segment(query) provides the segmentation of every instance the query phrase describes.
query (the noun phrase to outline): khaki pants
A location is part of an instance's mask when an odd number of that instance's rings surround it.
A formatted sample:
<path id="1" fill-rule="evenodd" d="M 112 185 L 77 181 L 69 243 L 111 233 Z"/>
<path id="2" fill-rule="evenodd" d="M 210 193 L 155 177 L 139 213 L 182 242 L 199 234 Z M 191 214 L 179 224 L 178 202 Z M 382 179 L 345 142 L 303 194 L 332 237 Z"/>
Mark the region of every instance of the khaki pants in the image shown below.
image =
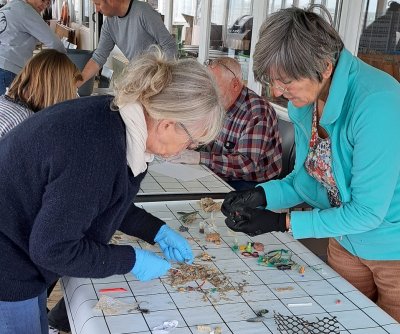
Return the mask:
<path id="1" fill-rule="evenodd" d="M 346 250 L 334 239 L 330 238 L 327 252 L 328 258 L 328 263 L 333 269 L 365 295 L 378 305 L 400 323 L 400 261 L 364 260 L 351 254 Z"/>

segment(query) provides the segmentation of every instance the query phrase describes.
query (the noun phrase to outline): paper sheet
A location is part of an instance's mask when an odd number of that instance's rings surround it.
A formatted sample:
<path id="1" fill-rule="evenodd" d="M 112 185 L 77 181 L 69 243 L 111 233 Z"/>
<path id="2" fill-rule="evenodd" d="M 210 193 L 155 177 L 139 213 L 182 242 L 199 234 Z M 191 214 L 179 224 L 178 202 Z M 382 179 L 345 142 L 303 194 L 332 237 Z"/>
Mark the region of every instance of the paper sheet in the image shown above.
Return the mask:
<path id="1" fill-rule="evenodd" d="M 203 169 L 199 169 L 191 166 L 181 164 L 177 164 L 168 162 L 163 162 L 161 163 L 155 163 L 150 165 L 149 168 L 150 171 L 153 171 L 163 175 L 178 179 L 182 181 L 189 181 L 194 180 L 210 175 L 210 172 Z"/>

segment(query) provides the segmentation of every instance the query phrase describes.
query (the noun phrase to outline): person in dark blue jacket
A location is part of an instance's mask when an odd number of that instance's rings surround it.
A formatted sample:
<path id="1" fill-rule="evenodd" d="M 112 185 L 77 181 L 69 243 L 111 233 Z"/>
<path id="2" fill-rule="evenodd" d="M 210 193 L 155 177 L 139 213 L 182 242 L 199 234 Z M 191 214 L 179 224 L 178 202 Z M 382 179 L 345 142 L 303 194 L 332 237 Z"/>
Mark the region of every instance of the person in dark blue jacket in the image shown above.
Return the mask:
<path id="1" fill-rule="evenodd" d="M 0 141 L 0 251 L 3 255 L 0 259 L 0 330 L 1 334 L 16 333 L 46 333 L 48 329 L 46 313 L 46 288 L 61 276 L 99 278 L 131 272 L 138 280 L 149 280 L 165 274 L 170 267 L 170 260 L 192 263 L 193 255 L 188 242 L 159 219 L 131 203 L 147 170 L 147 164 L 155 154 L 166 157 L 174 155 L 190 146 L 208 142 L 214 138 L 220 130 L 224 113 L 219 101 L 215 84 L 206 69 L 195 60 L 167 60 L 158 50 L 139 58 L 128 66 L 115 86 L 116 98 L 108 96 L 90 97 L 64 102 L 48 108 L 34 115 L 6 134 Z M 138 237 L 152 244 L 158 243 L 165 258 L 149 251 L 127 245 L 113 245 L 108 242 L 116 230 Z"/>

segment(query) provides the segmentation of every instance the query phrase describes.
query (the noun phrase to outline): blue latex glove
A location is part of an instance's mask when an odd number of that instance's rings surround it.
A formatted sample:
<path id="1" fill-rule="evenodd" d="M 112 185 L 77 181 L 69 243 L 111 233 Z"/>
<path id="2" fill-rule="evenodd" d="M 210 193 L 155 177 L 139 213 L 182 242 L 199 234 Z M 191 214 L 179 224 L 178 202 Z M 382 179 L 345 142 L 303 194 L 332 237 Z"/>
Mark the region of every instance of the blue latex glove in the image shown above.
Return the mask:
<path id="1" fill-rule="evenodd" d="M 141 281 L 147 281 L 156 278 L 165 274 L 171 267 L 170 263 L 152 252 L 138 248 L 134 248 L 136 255 L 136 261 L 134 266 L 131 271 L 134 276 Z"/>
<path id="2" fill-rule="evenodd" d="M 173 230 L 167 225 L 163 225 L 158 232 L 154 240 L 154 241 L 158 243 L 163 252 L 165 256 L 168 260 L 173 260 L 179 262 L 183 262 L 191 264 L 194 258 L 192 251 L 189 244 L 186 239 Z"/>

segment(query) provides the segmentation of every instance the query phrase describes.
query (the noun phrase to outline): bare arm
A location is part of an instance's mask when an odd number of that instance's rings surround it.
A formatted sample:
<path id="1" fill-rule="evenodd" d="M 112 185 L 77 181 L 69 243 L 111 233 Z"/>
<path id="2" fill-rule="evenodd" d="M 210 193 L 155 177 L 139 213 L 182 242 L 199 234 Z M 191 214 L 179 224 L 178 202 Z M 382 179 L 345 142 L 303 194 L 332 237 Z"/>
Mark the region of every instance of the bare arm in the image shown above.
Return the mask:
<path id="1" fill-rule="evenodd" d="M 92 59 L 90 59 L 87 63 L 82 71 L 82 74 L 83 80 L 77 82 L 77 86 L 78 88 L 82 86 L 85 82 L 92 78 L 100 69 L 100 66 Z"/>

